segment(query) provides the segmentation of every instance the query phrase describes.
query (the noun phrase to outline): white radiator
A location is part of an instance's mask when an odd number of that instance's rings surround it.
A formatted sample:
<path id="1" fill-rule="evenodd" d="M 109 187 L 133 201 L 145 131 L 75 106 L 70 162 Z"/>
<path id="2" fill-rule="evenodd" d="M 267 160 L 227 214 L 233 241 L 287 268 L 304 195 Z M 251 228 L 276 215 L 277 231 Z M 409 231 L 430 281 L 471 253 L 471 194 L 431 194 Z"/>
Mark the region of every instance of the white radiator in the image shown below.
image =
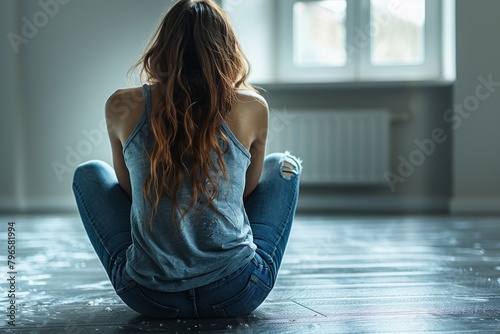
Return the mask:
<path id="1" fill-rule="evenodd" d="M 280 152 L 288 150 L 303 160 L 304 170 L 301 178 L 302 184 L 323 185 L 333 184 L 338 185 L 370 185 L 385 184 L 384 172 L 388 171 L 390 144 L 390 114 L 388 110 L 272 110 L 270 117 L 267 153 Z"/>

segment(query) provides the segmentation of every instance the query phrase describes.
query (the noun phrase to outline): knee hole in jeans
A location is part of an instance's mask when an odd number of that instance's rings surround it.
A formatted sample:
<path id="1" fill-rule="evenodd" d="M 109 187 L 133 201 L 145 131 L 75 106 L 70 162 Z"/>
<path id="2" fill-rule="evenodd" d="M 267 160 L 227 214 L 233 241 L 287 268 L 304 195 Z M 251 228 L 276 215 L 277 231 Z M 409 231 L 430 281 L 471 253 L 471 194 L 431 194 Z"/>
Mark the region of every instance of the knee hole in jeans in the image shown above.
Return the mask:
<path id="1" fill-rule="evenodd" d="M 281 162 L 281 174 L 283 178 L 287 180 L 291 180 L 294 177 L 300 174 L 302 170 L 302 161 L 298 158 L 297 158 L 290 154 L 290 152 L 286 151 Z"/>

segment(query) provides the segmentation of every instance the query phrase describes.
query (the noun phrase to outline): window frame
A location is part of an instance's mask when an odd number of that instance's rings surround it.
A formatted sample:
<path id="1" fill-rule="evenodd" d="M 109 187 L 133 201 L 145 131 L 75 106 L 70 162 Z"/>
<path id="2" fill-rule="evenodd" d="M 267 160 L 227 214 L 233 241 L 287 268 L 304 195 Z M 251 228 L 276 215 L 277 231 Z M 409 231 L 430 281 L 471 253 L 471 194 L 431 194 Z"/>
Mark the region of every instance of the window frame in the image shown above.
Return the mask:
<path id="1" fill-rule="evenodd" d="M 347 5 L 346 22 L 346 50 L 348 54 L 346 67 L 306 67 L 294 65 L 293 7 L 296 2 L 313 2 L 318 0 L 278 0 L 279 29 L 278 36 L 279 57 L 277 67 L 277 82 L 314 82 L 318 83 L 327 82 L 358 81 L 407 81 L 438 80 L 443 79 L 442 60 L 443 31 L 442 27 L 443 13 L 443 1 L 433 0 L 426 0 L 426 20 L 424 34 L 424 49 L 425 59 L 423 64 L 413 65 L 387 65 L 383 66 L 371 64 L 371 38 L 369 34 L 371 25 L 371 0 L 346 0 Z M 357 48 L 354 40 L 357 36 L 356 33 L 365 34 L 366 44 Z"/>

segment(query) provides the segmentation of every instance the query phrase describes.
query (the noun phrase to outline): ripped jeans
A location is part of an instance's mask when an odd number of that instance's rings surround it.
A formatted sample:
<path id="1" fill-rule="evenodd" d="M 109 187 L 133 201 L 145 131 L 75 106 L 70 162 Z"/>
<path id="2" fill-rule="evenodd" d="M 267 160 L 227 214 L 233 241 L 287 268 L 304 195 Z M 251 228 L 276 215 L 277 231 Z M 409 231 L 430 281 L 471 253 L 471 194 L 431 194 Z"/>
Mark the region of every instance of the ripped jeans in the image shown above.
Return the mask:
<path id="1" fill-rule="evenodd" d="M 126 260 L 125 251 L 132 242 L 130 232 L 130 217 L 131 200 L 119 185 L 113 169 L 103 162 L 95 161 L 82 164 L 75 172 L 73 183 L 73 189 L 81 218 L 89 238 L 117 294 L 130 308 L 143 315 L 160 318 L 236 317 L 249 314 L 259 306 L 267 297 L 275 283 L 289 237 L 298 199 L 301 161 L 287 152 L 271 154 L 265 158 L 263 172 L 258 185 L 245 202 L 246 212 L 252 227 L 254 242 L 257 246 L 256 254 L 254 258 L 235 272 L 215 282 L 208 282 L 203 286 L 185 291 L 173 292 L 163 292 L 152 290 L 133 281 L 125 270 Z"/>

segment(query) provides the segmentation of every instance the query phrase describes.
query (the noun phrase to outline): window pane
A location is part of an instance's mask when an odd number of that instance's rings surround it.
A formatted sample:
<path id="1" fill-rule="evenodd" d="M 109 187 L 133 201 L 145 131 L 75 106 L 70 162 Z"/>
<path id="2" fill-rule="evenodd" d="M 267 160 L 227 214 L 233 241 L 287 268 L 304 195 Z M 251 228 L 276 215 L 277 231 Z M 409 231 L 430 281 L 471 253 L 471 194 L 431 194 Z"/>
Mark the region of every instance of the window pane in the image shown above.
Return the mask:
<path id="1" fill-rule="evenodd" d="M 318 67 L 322 66 L 337 67 L 345 66 L 347 61 L 346 52 L 346 9 L 347 5 L 346 0 L 327 0 L 323 1 L 300 1 L 295 3 L 293 8 L 294 16 L 294 30 L 293 34 L 294 56 L 294 62 L 296 66 L 309 67 Z"/>
<path id="2" fill-rule="evenodd" d="M 371 0 L 372 40 L 371 60 L 373 65 L 413 65 L 422 64 L 425 59 L 424 46 L 425 32 L 424 28 L 425 24 L 425 0 Z"/>

